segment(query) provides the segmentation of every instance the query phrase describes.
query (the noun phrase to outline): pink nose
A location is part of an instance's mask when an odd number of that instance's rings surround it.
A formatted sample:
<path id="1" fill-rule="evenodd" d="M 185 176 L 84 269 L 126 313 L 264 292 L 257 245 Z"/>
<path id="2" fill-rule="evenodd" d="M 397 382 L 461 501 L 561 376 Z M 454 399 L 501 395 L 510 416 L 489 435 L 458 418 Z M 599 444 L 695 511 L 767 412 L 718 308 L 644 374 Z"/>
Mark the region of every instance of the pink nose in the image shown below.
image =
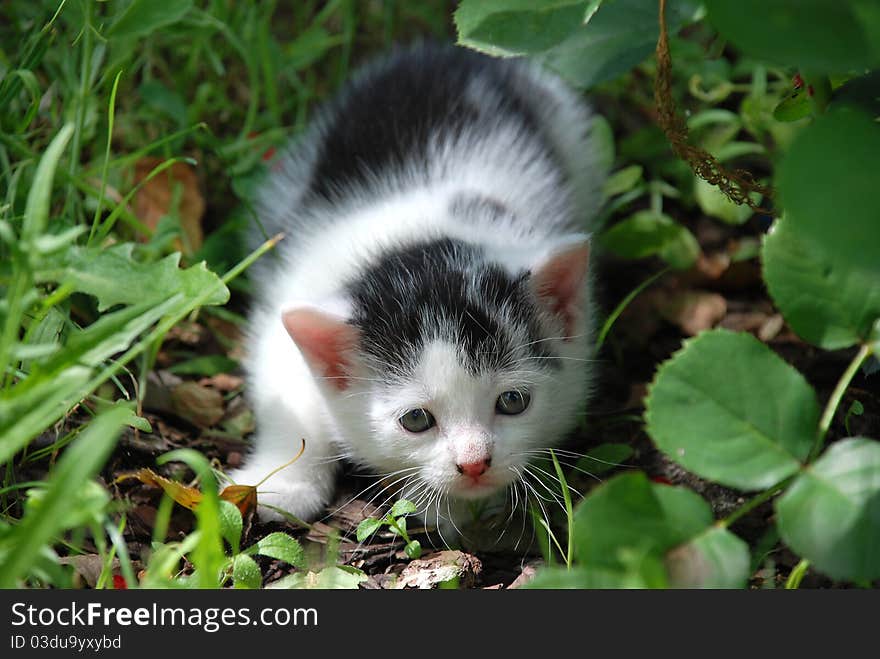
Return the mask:
<path id="1" fill-rule="evenodd" d="M 491 458 L 487 458 L 482 460 L 470 463 L 458 464 L 456 466 L 458 473 L 463 474 L 475 479 L 477 478 L 487 471 L 491 464 Z"/>

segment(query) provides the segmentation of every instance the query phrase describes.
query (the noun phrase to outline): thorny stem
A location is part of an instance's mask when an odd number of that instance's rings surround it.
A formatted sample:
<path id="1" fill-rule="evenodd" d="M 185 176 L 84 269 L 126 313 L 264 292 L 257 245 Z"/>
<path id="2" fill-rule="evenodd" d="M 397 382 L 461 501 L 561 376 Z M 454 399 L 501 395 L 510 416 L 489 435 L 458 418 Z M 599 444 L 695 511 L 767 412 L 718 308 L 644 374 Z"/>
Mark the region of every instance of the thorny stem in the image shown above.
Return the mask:
<path id="1" fill-rule="evenodd" d="M 871 343 L 867 343 L 862 346 L 841 377 L 827 403 L 820 421 L 814 444 L 808 458 L 808 462 L 814 460 L 823 447 L 825 438 L 833 420 L 834 415 L 849 384 L 861 365 L 872 353 L 873 349 Z"/>
<path id="2" fill-rule="evenodd" d="M 853 359 L 835 387 L 822 415 L 817 431 L 816 439 L 806 462 L 810 463 L 816 458 L 822 447 L 835 413 L 846 390 L 861 365 L 872 354 L 873 349 L 871 344 L 864 344 Z M 778 494 L 792 480 L 793 476 L 784 480 L 751 499 L 724 519 L 718 522 L 719 527 L 726 528 L 746 514 Z"/>
<path id="3" fill-rule="evenodd" d="M 722 528 L 727 528 L 739 519 L 759 506 L 777 495 L 788 483 L 792 477 L 789 477 L 751 499 L 725 518 L 716 524 Z"/>

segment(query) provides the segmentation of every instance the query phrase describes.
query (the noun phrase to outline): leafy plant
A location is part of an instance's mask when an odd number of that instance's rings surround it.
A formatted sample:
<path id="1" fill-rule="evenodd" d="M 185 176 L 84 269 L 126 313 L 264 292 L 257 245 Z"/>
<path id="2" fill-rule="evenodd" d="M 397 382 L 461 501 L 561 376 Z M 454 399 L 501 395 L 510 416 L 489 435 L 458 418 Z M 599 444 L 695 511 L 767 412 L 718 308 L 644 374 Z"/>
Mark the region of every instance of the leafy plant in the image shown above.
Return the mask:
<path id="1" fill-rule="evenodd" d="M 367 517 L 357 526 L 356 535 L 358 542 L 363 542 L 383 527 L 387 528 L 394 535 L 400 536 L 405 543 L 404 552 L 409 559 L 417 559 L 421 554 L 422 549 L 420 542 L 416 539 L 411 539 L 407 531 L 407 520 L 406 516 L 415 513 L 417 509 L 414 503 L 404 499 L 400 499 L 395 502 L 388 513 L 383 518 Z"/>
<path id="2" fill-rule="evenodd" d="M 804 377 L 753 335 L 713 329 L 685 342 L 684 347 L 658 369 L 646 400 L 646 429 L 659 449 L 670 459 L 702 478 L 757 495 L 718 522 L 700 496 L 682 488 L 652 482 L 639 473 L 620 474 L 597 488 L 574 510 L 574 566 L 543 570 L 534 587 L 742 587 L 751 573 L 748 547 L 728 527 L 763 503 L 774 500 L 779 537 L 803 558 L 788 581 L 795 588 L 809 566 L 836 580 L 864 583 L 880 578 L 879 533 L 876 510 L 880 495 L 880 441 L 864 437 L 849 437 L 825 444 L 848 383 L 880 347 L 880 227 L 873 198 L 880 141 L 877 74 L 869 70 L 880 65 L 880 16 L 861 0 L 850 3 L 781 1 L 754 3 L 705 0 L 707 23 L 747 54 L 752 78 L 738 112 L 714 107 L 692 115 L 687 123 L 697 141 L 720 161 L 775 152 L 776 219 L 760 250 L 766 287 L 790 327 L 804 340 L 823 350 L 856 349 L 823 409 Z M 609 37 L 609 26 L 626 17 L 637 34 L 642 16 L 656 22 L 658 5 L 641 3 L 638 11 L 620 1 L 523 4 L 501 1 L 490 3 L 463 2 L 456 15 L 461 43 L 498 55 L 529 54 L 555 68 L 571 81 L 589 87 L 638 63 L 651 50 L 633 38 L 631 51 Z M 601 245 L 627 259 L 659 254 L 668 264 L 687 269 L 700 251 L 686 229 L 662 213 L 656 188 L 651 206 L 616 223 L 599 236 Z M 708 215 L 728 224 L 742 224 L 754 213 L 731 202 L 714 187 L 679 167 L 673 174 L 678 182 L 691 181 L 690 198 Z M 704 101 L 717 104 L 739 89 L 732 70 L 714 69 L 710 78 L 691 76 L 690 91 Z M 628 165 L 610 178 L 605 190 L 621 196 L 610 212 L 618 212 L 632 199 L 643 170 Z M 689 3 L 668 2 L 667 19 L 672 33 L 693 14 Z M 603 51 L 595 58 L 576 58 L 577 45 L 589 43 Z M 597 75 L 594 67 L 614 56 L 622 66 Z M 527 25 L 542 26 L 540 38 L 530 38 Z M 678 40 L 677 45 L 686 70 L 689 54 Z M 741 140 L 746 129 L 756 141 Z M 836 36 L 824 38 L 831 24 Z"/>

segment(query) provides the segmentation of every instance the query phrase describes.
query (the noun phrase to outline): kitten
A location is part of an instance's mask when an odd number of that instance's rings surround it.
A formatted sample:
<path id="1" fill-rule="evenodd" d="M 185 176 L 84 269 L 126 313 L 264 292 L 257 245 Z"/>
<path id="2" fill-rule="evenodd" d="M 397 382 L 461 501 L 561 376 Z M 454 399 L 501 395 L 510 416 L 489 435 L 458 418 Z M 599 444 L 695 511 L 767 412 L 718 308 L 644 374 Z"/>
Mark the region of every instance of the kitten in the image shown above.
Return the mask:
<path id="1" fill-rule="evenodd" d="M 260 500 L 308 521 L 321 514 L 332 499 L 339 462 L 344 457 L 399 486 L 400 494 L 418 503 L 429 523 L 455 524 L 462 502 L 513 491 L 530 460 L 557 444 L 575 424 L 589 394 L 592 327 L 586 221 L 596 213 L 602 176 L 594 158 L 589 111 L 580 99 L 556 78 L 523 61 L 493 59 L 458 47 L 423 45 L 406 48 L 363 69 L 279 162 L 259 198 L 258 211 L 265 230 L 286 232 L 277 259 L 266 258 L 255 272 L 259 292 L 250 322 L 248 380 L 258 425 L 253 453 L 231 477 L 238 483 L 254 483 L 293 457 L 306 439 L 304 456 L 261 485 Z M 262 519 L 279 519 L 277 512 L 260 507 Z"/>

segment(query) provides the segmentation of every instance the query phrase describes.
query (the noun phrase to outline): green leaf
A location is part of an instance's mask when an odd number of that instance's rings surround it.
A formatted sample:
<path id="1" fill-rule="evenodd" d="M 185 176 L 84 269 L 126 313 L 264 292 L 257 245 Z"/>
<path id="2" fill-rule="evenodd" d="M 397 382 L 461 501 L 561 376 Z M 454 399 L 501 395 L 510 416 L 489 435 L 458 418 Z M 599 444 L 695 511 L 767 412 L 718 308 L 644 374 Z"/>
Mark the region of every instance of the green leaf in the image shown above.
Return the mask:
<path id="1" fill-rule="evenodd" d="M 681 488 L 653 486 L 642 472 L 618 475 L 599 486 L 575 510 L 575 556 L 578 562 L 588 567 L 620 568 L 625 558 L 620 551 L 627 550 L 641 554 L 661 554 L 699 534 L 713 521 L 709 506 L 697 494 Z"/>
<path id="2" fill-rule="evenodd" d="M 407 557 L 411 559 L 416 559 L 420 557 L 422 550 L 421 543 L 417 540 L 412 540 L 404 547 L 404 552 Z"/>
<path id="3" fill-rule="evenodd" d="M 317 573 L 311 572 L 306 573 L 296 572 L 266 585 L 266 589 L 357 589 L 360 583 L 368 579 L 367 575 L 360 570 L 349 566 L 328 566 Z"/>
<path id="4" fill-rule="evenodd" d="M 177 22 L 190 10 L 193 4 L 192 0 L 134 0 L 120 16 L 115 20 L 106 33 L 106 37 L 121 38 L 130 38 L 144 35 Z"/>
<path id="5" fill-rule="evenodd" d="M 173 365 L 167 370 L 172 373 L 182 375 L 190 375 L 211 376 L 220 373 L 228 373 L 237 369 L 239 365 L 238 362 L 223 355 L 208 355 L 193 358 Z"/>
<path id="6" fill-rule="evenodd" d="M 0 588 L 13 588 L 39 557 L 40 549 L 64 528 L 67 521 L 81 500 L 70 494 L 80 490 L 83 483 L 92 478 L 105 463 L 116 444 L 117 438 L 127 416 L 127 409 L 113 408 L 96 417 L 62 455 L 50 476 L 47 487 L 37 508 L 23 516 L 14 533 L 7 537 L 15 542 L 13 546 L 6 548 L 3 567 L 0 571 Z"/>
<path id="7" fill-rule="evenodd" d="M 603 194 L 606 198 L 627 192 L 633 188 L 642 179 L 643 168 L 639 165 L 631 165 L 615 172 L 607 178 L 603 186 Z"/>
<path id="8" fill-rule="evenodd" d="M 530 587 L 594 588 L 739 587 L 744 585 L 749 572 L 749 552 L 746 544 L 728 532 L 714 526 L 710 506 L 691 490 L 651 483 L 642 472 L 619 475 L 595 489 L 575 512 L 575 551 L 577 566 L 568 576 L 553 570 L 540 573 Z"/>
<path id="9" fill-rule="evenodd" d="M 851 69 L 859 70 L 880 64 L 880 16 L 872 6 L 875 0 L 850 0 L 846 2 L 818 0 L 705 0 L 709 21 L 721 34 L 746 54 L 778 64 L 787 65 L 821 73 L 846 72 Z"/>
<path id="10" fill-rule="evenodd" d="M 679 224 L 667 215 L 649 210 L 644 210 L 636 213 L 613 226 L 600 235 L 599 241 L 604 247 L 625 258 L 641 258 L 657 254 L 675 268 L 685 269 L 693 265 L 700 253 L 700 248 L 695 238 L 687 228 Z"/>
<path id="11" fill-rule="evenodd" d="M 638 65 L 654 51 L 659 36 L 657 4 L 643 0 L 604 0 L 586 24 L 581 26 L 557 45 L 538 56 L 538 60 L 561 75 L 574 85 L 586 88 L 617 77 Z M 670 33 L 674 33 L 684 25 L 692 21 L 699 5 L 688 0 L 677 0 L 667 6 L 667 21 Z"/>
<path id="12" fill-rule="evenodd" d="M 742 205 L 734 203 L 717 187 L 698 177 L 694 177 L 694 190 L 695 198 L 702 211 L 708 215 L 719 219 L 728 224 L 737 225 L 743 224 L 754 215 L 754 211 L 747 205 Z M 760 201 L 760 197 L 755 199 L 756 203 Z"/>
<path id="13" fill-rule="evenodd" d="M 258 554 L 281 560 L 295 567 L 300 567 L 304 565 L 305 556 L 302 548 L 300 544 L 297 540 L 285 533 L 281 532 L 273 532 L 263 538 L 246 550 L 245 553 L 250 554 Z"/>
<path id="14" fill-rule="evenodd" d="M 245 554 L 237 554 L 233 560 L 233 584 L 235 589 L 259 589 L 262 585 L 262 577 L 260 569 L 257 563 L 249 556 Z"/>
<path id="15" fill-rule="evenodd" d="M 223 548 L 220 518 L 220 509 L 216 478 L 207 458 L 197 450 L 188 448 L 174 450 L 157 457 L 157 464 L 165 464 L 171 461 L 185 462 L 196 474 L 201 485 L 202 495 L 200 502 L 195 508 L 198 538 L 190 559 L 195 568 L 193 576 L 195 585 L 200 588 L 215 588 L 219 587 L 228 560 Z"/>
<path id="16" fill-rule="evenodd" d="M 218 283 L 218 276 L 207 270 L 203 261 L 184 270 L 179 268 L 180 253 L 176 252 L 154 263 L 141 263 L 134 259 L 132 252 L 134 245 L 129 242 L 106 249 L 78 247 L 71 248 L 67 254 L 64 280 L 77 291 L 94 295 L 99 301 L 98 310 L 103 311 L 118 304 L 130 304 L 161 301 L 180 291 L 188 298 L 193 298 Z M 224 304 L 229 298 L 228 289 L 223 286 L 203 304 L 207 305 Z"/>
<path id="17" fill-rule="evenodd" d="M 397 518 L 409 514 L 415 513 L 417 509 L 415 504 L 405 499 L 401 499 L 394 502 L 390 512 L 391 517 Z"/>
<path id="18" fill-rule="evenodd" d="M 632 456 L 634 452 L 632 448 L 627 444 L 615 443 L 605 443 L 587 452 L 586 456 L 580 459 L 576 465 L 577 468 L 593 475 L 599 475 L 620 466 Z"/>
<path id="19" fill-rule="evenodd" d="M 849 80 L 834 91 L 831 106 L 834 110 L 844 107 L 851 107 L 871 116 L 880 116 L 880 69 Z"/>
<path id="20" fill-rule="evenodd" d="M 381 520 L 374 518 L 366 518 L 357 527 L 356 535 L 358 542 L 363 542 L 381 528 L 382 524 Z"/>
<path id="21" fill-rule="evenodd" d="M 764 250 L 765 274 L 771 295 L 795 330 L 808 341 L 827 349 L 844 347 L 866 339 L 873 323 L 880 315 L 880 214 L 871 200 L 876 196 L 877 178 L 876 154 L 880 152 L 880 126 L 855 110 L 839 110 L 822 116 L 800 134 L 781 165 L 778 180 L 787 213 L 766 241 Z"/>
<path id="22" fill-rule="evenodd" d="M 779 527 L 782 538 L 793 550 L 807 559 L 820 571 L 837 580 L 867 581 L 880 578 L 880 452 L 880 441 L 863 438 L 850 438 L 836 442 L 812 465 L 806 468 L 784 495 L 776 503 Z"/>
<path id="23" fill-rule="evenodd" d="M 91 479 L 75 484 L 67 496 L 74 501 L 68 513 L 62 521 L 58 533 L 95 523 L 101 523 L 110 497 L 106 489 Z M 46 487 L 29 488 L 25 509 L 26 514 L 40 514 L 40 509 L 44 507 L 47 491 Z"/>
<path id="24" fill-rule="evenodd" d="M 804 233 L 792 218 L 786 217 L 777 221 L 763 242 L 762 255 L 764 276 L 768 290 L 775 304 L 793 330 L 806 341 L 827 350 L 833 350 L 848 347 L 866 339 L 875 320 L 880 317 L 880 288 L 877 277 L 868 271 L 857 268 L 845 258 L 840 258 L 805 238 Z M 848 222 L 843 216 L 836 216 L 834 223 L 837 227 Z M 872 247 L 866 244 L 864 250 L 870 252 Z"/>
<path id="25" fill-rule="evenodd" d="M 670 586 L 662 558 L 654 554 L 633 554 L 624 565 L 615 567 L 577 566 L 569 570 L 562 568 L 546 568 L 539 571 L 533 579 L 524 586 L 527 589 L 651 589 L 665 589 Z"/>
<path id="26" fill-rule="evenodd" d="M 219 515 L 220 531 L 223 538 L 230 544 L 233 554 L 238 554 L 240 547 L 240 543 L 243 526 L 243 522 L 241 513 L 237 507 L 228 501 L 219 500 Z"/>
<path id="27" fill-rule="evenodd" d="M 74 132 L 74 127 L 72 123 L 65 124 L 46 149 L 39 163 L 29 190 L 26 204 L 21 239 L 26 246 L 43 234 L 48 223 L 49 209 L 54 176 L 61 156 L 67 144 Z"/>
<path id="28" fill-rule="evenodd" d="M 588 2 L 584 0 L 463 0 L 454 13 L 454 20 L 458 33 L 459 44 L 497 56 L 508 56 L 538 53 L 556 45 L 580 27 L 585 20 Z"/>
<path id="29" fill-rule="evenodd" d="M 668 570 L 671 585 L 683 588 L 741 588 L 745 586 L 750 570 L 750 557 L 748 545 L 738 537 L 724 529 L 713 526 L 683 545 L 674 549 L 667 554 L 665 563 Z"/>
<path id="30" fill-rule="evenodd" d="M 799 120 L 809 116 L 813 113 L 813 107 L 806 87 L 802 87 L 782 99 L 773 111 L 773 118 L 778 121 L 787 122 L 791 122 Z"/>
<path id="31" fill-rule="evenodd" d="M 768 488 L 798 471 L 809 452 L 818 425 L 819 409 L 813 390 L 801 375 L 753 336 L 714 329 L 686 342 L 685 347 L 661 366 L 649 390 L 645 416 L 648 432 L 659 448 L 673 460 L 701 477 L 743 490 L 756 490 Z"/>

